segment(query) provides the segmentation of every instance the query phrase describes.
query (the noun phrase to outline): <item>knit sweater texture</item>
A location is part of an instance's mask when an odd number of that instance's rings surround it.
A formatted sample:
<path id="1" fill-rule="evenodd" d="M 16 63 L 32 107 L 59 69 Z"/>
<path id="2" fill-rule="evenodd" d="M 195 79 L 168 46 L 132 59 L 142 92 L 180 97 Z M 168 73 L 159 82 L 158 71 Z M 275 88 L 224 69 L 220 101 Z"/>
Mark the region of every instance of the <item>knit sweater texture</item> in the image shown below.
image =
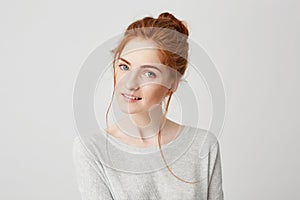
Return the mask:
<path id="1" fill-rule="evenodd" d="M 222 185 L 222 176 L 220 146 L 217 137 L 212 133 L 203 129 L 185 125 L 178 136 L 168 144 L 161 145 L 163 154 L 170 169 L 174 174 L 171 173 L 166 166 L 161 154 L 158 146 L 147 147 L 145 148 L 131 146 L 122 142 L 111 135 L 107 136 L 105 132 L 95 132 L 85 137 L 78 135 L 75 137 L 73 145 L 73 158 L 78 187 L 82 200 L 157 200 L 161 199 L 172 200 L 224 200 Z M 105 157 L 108 149 L 114 165 L 109 164 Z M 178 179 L 175 176 L 189 182 L 200 181 L 195 184 L 187 183 Z M 110 148 L 103 147 L 107 144 Z"/>

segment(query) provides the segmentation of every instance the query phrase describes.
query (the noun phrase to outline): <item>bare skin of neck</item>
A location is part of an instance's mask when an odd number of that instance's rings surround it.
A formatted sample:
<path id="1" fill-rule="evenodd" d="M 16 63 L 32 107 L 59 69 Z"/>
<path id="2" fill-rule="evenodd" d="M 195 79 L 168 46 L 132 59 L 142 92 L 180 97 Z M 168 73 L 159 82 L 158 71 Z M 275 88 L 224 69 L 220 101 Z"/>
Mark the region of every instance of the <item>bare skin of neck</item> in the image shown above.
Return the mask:
<path id="1" fill-rule="evenodd" d="M 179 134 L 181 132 L 182 126 L 166 118 L 164 112 L 163 114 L 161 105 L 155 105 L 146 112 L 136 113 L 132 114 L 128 114 L 112 126 L 105 130 L 112 136 L 124 143 L 131 145 L 131 146 L 144 147 L 158 146 L 158 134 L 160 129 L 161 140 L 160 141 L 161 144 L 166 144 L 170 142 L 176 138 Z"/>

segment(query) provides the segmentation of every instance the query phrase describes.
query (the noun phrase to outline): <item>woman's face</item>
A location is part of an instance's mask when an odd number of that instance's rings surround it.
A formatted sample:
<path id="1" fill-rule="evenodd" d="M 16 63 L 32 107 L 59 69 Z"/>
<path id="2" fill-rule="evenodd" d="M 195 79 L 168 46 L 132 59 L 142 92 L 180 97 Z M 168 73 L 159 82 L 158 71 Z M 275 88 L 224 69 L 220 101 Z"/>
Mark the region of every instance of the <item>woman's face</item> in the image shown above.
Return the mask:
<path id="1" fill-rule="evenodd" d="M 154 43 L 148 40 L 134 39 L 127 43 L 115 65 L 116 87 L 116 94 L 118 103 L 122 111 L 129 114 L 146 112 L 150 110 L 152 106 L 160 104 L 164 98 L 168 95 L 172 80 L 171 75 L 174 70 L 169 67 L 163 65 L 160 60 L 157 48 Z"/>

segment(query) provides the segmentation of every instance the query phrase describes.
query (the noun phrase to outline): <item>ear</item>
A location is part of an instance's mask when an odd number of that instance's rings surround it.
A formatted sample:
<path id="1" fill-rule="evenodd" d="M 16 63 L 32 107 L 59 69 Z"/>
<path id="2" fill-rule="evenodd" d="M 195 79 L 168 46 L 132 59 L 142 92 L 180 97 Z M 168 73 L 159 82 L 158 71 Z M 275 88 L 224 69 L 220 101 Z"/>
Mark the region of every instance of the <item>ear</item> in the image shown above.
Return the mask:
<path id="1" fill-rule="evenodd" d="M 171 89 L 170 87 L 168 92 L 170 93 L 173 92 L 173 93 L 177 90 L 179 83 L 179 81 L 177 80 L 173 81 L 171 84 Z"/>
<path id="2" fill-rule="evenodd" d="M 168 91 L 165 96 L 166 97 L 170 95 L 172 91 L 170 87 L 168 90 Z"/>

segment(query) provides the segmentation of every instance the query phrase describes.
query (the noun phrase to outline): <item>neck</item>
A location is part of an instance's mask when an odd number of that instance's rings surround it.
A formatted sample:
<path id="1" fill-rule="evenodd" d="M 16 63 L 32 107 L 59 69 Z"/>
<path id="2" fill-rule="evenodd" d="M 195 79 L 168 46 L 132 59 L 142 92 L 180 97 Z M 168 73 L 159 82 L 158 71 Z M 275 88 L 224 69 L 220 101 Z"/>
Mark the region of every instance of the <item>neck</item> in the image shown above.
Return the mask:
<path id="1" fill-rule="evenodd" d="M 162 109 L 161 105 L 155 105 L 150 110 L 146 112 L 141 113 L 129 114 L 124 118 L 120 121 L 118 123 L 119 128 L 127 135 L 136 139 L 146 140 L 148 139 L 152 139 L 157 136 L 158 132 L 164 128 L 166 120 L 166 118 L 163 112 L 162 113 Z"/>

